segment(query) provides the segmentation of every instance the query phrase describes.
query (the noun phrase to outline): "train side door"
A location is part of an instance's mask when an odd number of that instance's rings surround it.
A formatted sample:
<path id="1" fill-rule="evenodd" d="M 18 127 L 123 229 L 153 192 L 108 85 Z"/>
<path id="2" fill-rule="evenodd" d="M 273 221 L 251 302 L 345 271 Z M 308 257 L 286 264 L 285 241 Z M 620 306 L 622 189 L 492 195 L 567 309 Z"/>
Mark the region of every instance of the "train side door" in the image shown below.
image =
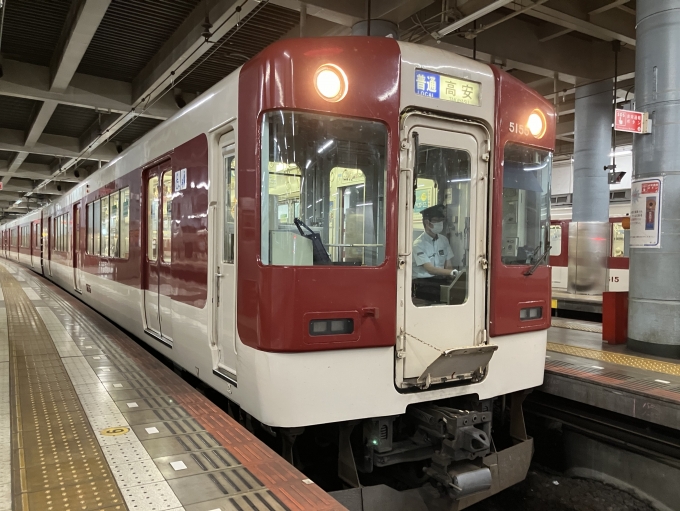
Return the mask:
<path id="1" fill-rule="evenodd" d="M 153 167 L 146 172 L 145 181 L 145 195 L 144 200 L 145 206 L 143 210 L 146 216 L 146 240 L 143 260 L 145 285 L 144 290 L 144 304 L 146 320 L 146 328 L 154 335 L 160 337 L 161 331 L 159 308 L 159 278 L 160 224 L 160 202 L 161 192 L 160 188 L 161 174 L 160 167 Z"/>
<path id="2" fill-rule="evenodd" d="M 32 267 L 36 270 L 41 263 L 40 257 L 41 235 L 41 221 L 39 220 L 34 222 L 32 226 L 32 248 L 31 252 L 32 256 Z"/>
<path id="3" fill-rule="evenodd" d="M 52 226 L 52 217 L 48 217 L 46 222 L 43 226 L 43 249 L 45 256 L 46 261 L 47 273 L 50 276 L 52 276 L 51 267 L 51 256 L 53 239 Z"/>
<path id="4" fill-rule="evenodd" d="M 402 151 L 400 179 L 399 230 L 399 280 L 400 292 L 397 367 L 396 377 L 398 386 L 427 388 L 431 385 L 464 379 L 480 379 L 496 347 L 486 345 L 486 254 L 488 149 L 486 131 L 471 125 L 413 116 L 406 119 L 402 137 L 408 139 L 410 148 Z"/>
<path id="5" fill-rule="evenodd" d="M 160 200 L 160 218 L 158 272 L 158 287 L 159 313 L 162 339 L 172 343 L 173 332 L 172 315 L 172 295 L 173 291 L 172 280 L 172 206 L 174 182 L 170 160 L 160 166 L 161 171 L 160 188 L 161 195 Z"/>
<path id="6" fill-rule="evenodd" d="M 149 333 L 166 343 L 171 342 L 172 330 L 172 306 L 170 294 L 171 288 L 171 211 L 173 180 L 170 159 L 156 166 L 145 171 L 144 185 L 144 210 L 146 217 L 143 266 L 144 276 L 144 304 L 146 320 L 146 327 Z"/>
<path id="7" fill-rule="evenodd" d="M 35 268 L 35 262 L 33 258 L 33 252 L 35 252 L 35 243 L 36 237 L 35 232 L 35 228 L 37 224 L 34 221 L 29 224 L 31 232 L 28 238 L 28 252 L 31 256 L 31 268 Z"/>
<path id="8" fill-rule="evenodd" d="M 218 204 L 215 214 L 216 227 L 214 241 L 216 258 L 215 262 L 213 311 L 215 320 L 213 324 L 213 337 L 220 353 L 217 371 L 224 377 L 235 382 L 237 378 L 236 371 L 236 303 L 235 298 L 236 286 L 235 249 L 236 231 L 236 171 L 234 130 L 221 137 L 219 147 L 221 154 Z"/>
<path id="9" fill-rule="evenodd" d="M 73 259 L 74 281 L 74 290 L 82 294 L 81 279 L 82 256 L 81 239 L 81 203 L 74 204 L 73 213 L 73 245 L 72 249 Z"/>

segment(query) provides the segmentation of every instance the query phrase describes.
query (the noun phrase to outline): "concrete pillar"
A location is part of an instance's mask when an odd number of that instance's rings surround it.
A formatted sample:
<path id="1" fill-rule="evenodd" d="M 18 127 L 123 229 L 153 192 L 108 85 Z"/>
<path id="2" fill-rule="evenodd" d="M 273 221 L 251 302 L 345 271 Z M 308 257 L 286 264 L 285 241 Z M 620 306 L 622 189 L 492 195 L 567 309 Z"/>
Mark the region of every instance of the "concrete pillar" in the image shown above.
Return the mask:
<path id="1" fill-rule="evenodd" d="M 609 222 L 609 190 L 608 177 L 604 167 L 610 164 L 611 140 L 611 127 L 613 120 L 612 103 L 613 97 L 612 82 L 605 81 L 577 87 L 575 107 L 575 127 L 573 193 L 573 222 Z"/>
<path id="2" fill-rule="evenodd" d="M 612 102 L 613 96 L 611 80 L 577 87 L 576 98 L 574 160 L 573 169 L 573 216 L 569 228 L 569 257 L 567 290 L 572 294 L 600 295 L 606 290 L 607 276 L 606 265 L 609 241 L 609 187 L 607 173 L 604 167 L 609 164 L 611 147 Z"/>
<path id="3" fill-rule="evenodd" d="M 628 342 L 630 349 L 657 355 L 680 358 L 680 93 L 680 0 L 644 0 L 637 3 L 637 36 L 635 90 L 636 110 L 648 112 L 653 122 L 653 134 L 635 135 L 633 179 L 662 178 L 659 216 L 660 248 L 630 248 L 630 276 Z M 633 196 L 632 209 L 636 206 Z"/>

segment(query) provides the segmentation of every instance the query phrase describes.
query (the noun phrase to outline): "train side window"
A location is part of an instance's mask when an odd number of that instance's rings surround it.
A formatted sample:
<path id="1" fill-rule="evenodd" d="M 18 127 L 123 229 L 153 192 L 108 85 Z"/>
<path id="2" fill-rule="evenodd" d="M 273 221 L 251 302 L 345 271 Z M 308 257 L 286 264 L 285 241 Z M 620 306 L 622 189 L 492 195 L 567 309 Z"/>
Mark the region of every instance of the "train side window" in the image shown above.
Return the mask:
<path id="1" fill-rule="evenodd" d="M 235 216 L 235 208 L 236 204 L 235 189 L 235 158 L 233 154 L 225 154 L 223 160 L 225 202 L 224 207 L 223 262 L 230 263 L 234 263 Z M 230 145 L 225 148 L 225 151 L 233 152 L 234 146 Z"/>
<path id="2" fill-rule="evenodd" d="M 552 155 L 549 151 L 537 149 L 514 143 L 507 143 L 504 150 L 503 180 L 502 242 L 501 263 L 508 265 L 531 265 L 540 260 L 543 265 L 548 264 L 548 258 L 543 255 L 545 244 L 549 241 L 550 209 L 550 182 L 552 163 Z"/>
<path id="3" fill-rule="evenodd" d="M 622 222 L 613 222 L 612 225 L 611 252 L 611 257 L 627 257 L 625 246 L 625 231 Z"/>
<path id="4" fill-rule="evenodd" d="M 148 196 L 147 205 L 148 203 L 147 222 L 147 255 L 149 261 L 157 261 L 158 239 L 158 215 L 159 211 L 158 188 L 158 177 L 155 176 L 149 179 L 147 192 Z"/>
<path id="5" fill-rule="evenodd" d="M 109 256 L 109 212 L 110 214 L 109 205 L 109 198 L 108 196 L 101 199 L 101 256 L 105 257 Z"/>
<path id="6" fill-rule="evenodd" d="M 162 179 L 162 206 L 161 210 L 162 218 L 162 260 L 167 263 L 171 262 L 172 254 L 172 235 L 171 231 L 172 217 L 173 180 L 173 175 L 171 170 L 163 174 Z"/>
<path id="7" fill-rule="evenodd" d="M 109 255 L 115 258 L 119 257 L 119 231 L 120 213 L 119 215 L 120 207 L 120 192 L 115 192 L 109 196 L 110 204 L 110 219 L 109 234 L 110 244 Z"/>
<path id="8" fill-rule="evenodd" d="M 120 247 L 120 258 L 129 258 L 129 248 L 130 216 L 129 212 L 130 208 L 130 199 L 129 188 L 124 188 L 120 193 L 121 210 L 120 235 L 121 242 Z"/>
<path id="9" fill-rule="evenodd" d="M 556 257 L 561 255 L 562 243 L 562 225 L 550 225 L 550 256 L 554 256 Z"/>
<path id="10" fill-rule="evenodd" d="M 93 234 L 94 232 L 93 247 L 93 255 L 99 256 L 101 253 L 100 235 L 101 223 L 101 207 L 100 200 L 98 200 L 93 203 L 93 223 L 94 227 Z"/>

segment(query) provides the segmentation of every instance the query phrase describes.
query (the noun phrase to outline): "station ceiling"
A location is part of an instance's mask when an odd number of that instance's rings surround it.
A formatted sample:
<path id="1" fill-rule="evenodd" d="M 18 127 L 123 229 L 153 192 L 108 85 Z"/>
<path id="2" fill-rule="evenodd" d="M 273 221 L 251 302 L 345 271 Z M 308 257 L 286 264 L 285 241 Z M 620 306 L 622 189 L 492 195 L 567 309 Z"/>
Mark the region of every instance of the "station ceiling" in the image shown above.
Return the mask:
<path id="1" fill-rule="evenodd" d="M 305 37 L 349 35 L 353 24 L 367 18 L 367 0 L 217 0 L 0 0 L 5 10 L 0 51 L 3 72 L 0 83 L 0 222 L 36 208 L 64 193 L 119 152 L 274 41 L 301 35 L 302 12 Z M 617 101 L 624 102 L 634 98 L 636 0 L 371 0 L 371 18 L 387 19 L 399 25 L 399 39 L 434 46 L 497 65 L 530 85 L 556 104 L 559 114 L 557 155 L 573 153 L 575 87 L 618 76 Z M 631 138 L 619 135 L 618 144 L 631 144 Z"/>

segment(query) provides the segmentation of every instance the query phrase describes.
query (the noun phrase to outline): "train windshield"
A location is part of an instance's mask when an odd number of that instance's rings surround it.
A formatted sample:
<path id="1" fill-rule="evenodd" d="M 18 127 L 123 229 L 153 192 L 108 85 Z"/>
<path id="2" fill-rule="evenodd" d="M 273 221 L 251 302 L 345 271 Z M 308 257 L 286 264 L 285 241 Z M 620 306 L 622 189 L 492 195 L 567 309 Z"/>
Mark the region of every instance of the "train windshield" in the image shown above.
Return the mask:
<path id="1" fill-rule="evenodd" d="M 547 257 L 543 254 L 549 244 L 550 214 L 550 183 L 552 163 L 552 155 L 549 151 L 537 149 L 509 142 L 504 149 L 503 192 L 502 248 L 501 261 L 507 265 L 533 265 L 540 262 L 547 265 Z"/>
<path id="2" fill-rule="evenodd" d="M 275 111 L 264 115 L 262 134 L 262 161 L 261 202 L 262 224 L 261 257 L 263 264 L 282 265 L 318 265 L 327 264 L 357 266 L 378 266 L 385 259 L 385 200 L 387 129 L 382 123 L 295 112 Z"/>

